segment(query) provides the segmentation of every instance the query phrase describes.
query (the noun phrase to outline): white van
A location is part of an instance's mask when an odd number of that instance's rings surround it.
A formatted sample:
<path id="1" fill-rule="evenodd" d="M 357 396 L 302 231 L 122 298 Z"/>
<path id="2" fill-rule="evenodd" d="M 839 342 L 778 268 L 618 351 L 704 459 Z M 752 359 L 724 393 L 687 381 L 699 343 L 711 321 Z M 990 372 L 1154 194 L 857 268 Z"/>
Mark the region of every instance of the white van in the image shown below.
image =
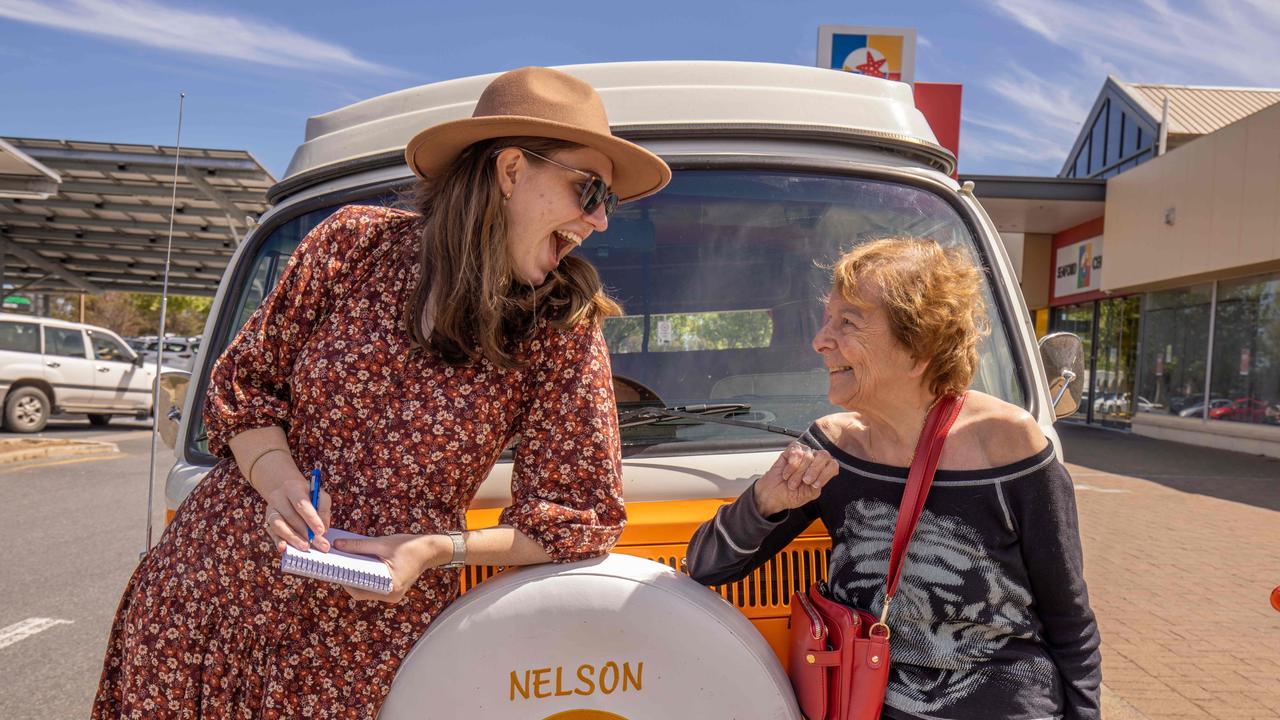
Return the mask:
<path id="1" fill-rule="evenodd" d="M 730 62 L 641 62 L 563 67 L 600 91 L 615 133 L 646 145 L 672 165 L 675 177 L 663 193 L 619 207 L 608 228 L 576 251 L 592 262 L 627 314 L 606 321 L 621 422 L 628 524 L 614 553 L 600 560 L 506 571 L 471 567 L 463 571 L 464 595 L 436 620 L 402 666 L 381 718 L 800 718 L 784 669 L 789 594 L 826 575 L 830 544 L 819 522 L 748 579 L 709 591 L 680 573 L 684 548 L 693 530 L 764 471 L 790 438 L 775 428 L 801 429 L 830 411 L 823 362 L 809 347 L 829 278 L 822 266 L 855 242 L 892 235 L 921 236 L 966 249 L 985 270 L 992 334 L 984 341 L 974 387 L 1027 409 L 1054 440 L 1055 398 L 1068 414 L 1080 390 L 1053 360 L 1055 383 L 1072 392 L 1052 398 L 1031 323 L 1000 238 L 971 192 L 951 178 L 955 159 L 938 144 L 904 84 L 807 67 Z M 236 252 L 215 299 L 176 433 L 178 462 L 168 476 L 166 495 L 171 512 L 213 464 L 200 419 L 211 365 L 274 284 L 299 239 L 340 205 L 394 203 L 413 179 L 403 160 L 404 143 L 422 127 L 467 116 L 492 75 L 441 82 L 378 97 L 312 118 L 284 179 L 268 192 L 274 206 Z M 490 526 L 510 499 L 510 458 L 500 461 L 475 498 L 467 523 L 472 527 Z M 664 407 L 704 414 L 705 422 L 661 415 Z"/>
<path id="2" fill-rule="evenodd" d="M 4 428 L 13 432 L 29 433 L 42 431 L 50 417 L 57 413 L 87 413 L 91 425 L 106 425 L 115 414 L 146 418 L 151 412 L 154 368 L 145 366 L 141 360 L 118 335 L 102 327 L 26 315 L 0 313 L 0 394 L 2 401 Z"/>

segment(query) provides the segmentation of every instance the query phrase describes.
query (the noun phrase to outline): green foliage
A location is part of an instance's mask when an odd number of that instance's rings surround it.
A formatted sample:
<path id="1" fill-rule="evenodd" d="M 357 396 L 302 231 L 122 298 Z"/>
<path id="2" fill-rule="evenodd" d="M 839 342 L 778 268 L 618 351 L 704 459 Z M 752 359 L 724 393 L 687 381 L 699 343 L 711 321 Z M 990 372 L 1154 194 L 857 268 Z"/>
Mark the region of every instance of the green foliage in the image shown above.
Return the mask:
<path id="1" fill-rule="evenodd" d="M 772 334 L 772 321 L 767 310 L 746 310 L 742 311 L 717 311 L 696 313 L 653 315 L 649 317 L 648 352 L 658 352 L 737 349 L 769 347 Z M 607 319 L 604 328 L 605 339 L 612 352 L 617 354 L 643 351 L 643 316 L 634 315 Z M 662 323 L 670 324 L 670 342 L 664 342 L 660 329 Z"/>
<path id="2" fill-rule="evenodd" d="M 84 296 L 84 322 L 110 329 L 123 336 L 155 335 L 159 328 L 161 297 L 155 294 L 108 292 L 98 296 Z M 169 296 L 166 314 L 166 333 L 185 336 L 202 334 L 212 302 L 211 297 Z M 78 322 L 80 318 L 80 295 L 75 295 L 49 296 L 49 316 Z"/>

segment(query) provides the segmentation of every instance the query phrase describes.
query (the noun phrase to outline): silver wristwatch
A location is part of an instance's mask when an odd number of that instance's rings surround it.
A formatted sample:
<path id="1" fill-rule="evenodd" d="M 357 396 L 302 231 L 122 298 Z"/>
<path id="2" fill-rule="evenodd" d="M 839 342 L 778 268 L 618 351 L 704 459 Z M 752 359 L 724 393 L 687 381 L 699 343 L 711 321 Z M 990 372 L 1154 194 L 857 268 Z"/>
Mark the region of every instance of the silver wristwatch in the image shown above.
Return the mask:
<path id="1" fill-rule="evenodd" d="M 462 532 L 451 530 L 442 532 L 451 539 L 453 550 L 452 557 L 449 563 L 440 567 L 447 569 L 457 569 L 465 566 L 465 562 L 466 546 Z"/>

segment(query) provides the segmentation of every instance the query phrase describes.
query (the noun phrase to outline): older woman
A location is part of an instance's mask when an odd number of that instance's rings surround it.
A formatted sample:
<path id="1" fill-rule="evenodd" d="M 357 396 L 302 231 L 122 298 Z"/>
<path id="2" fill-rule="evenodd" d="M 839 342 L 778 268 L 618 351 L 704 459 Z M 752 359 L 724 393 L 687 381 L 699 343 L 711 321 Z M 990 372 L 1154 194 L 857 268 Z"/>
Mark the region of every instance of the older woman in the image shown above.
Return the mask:
<path id="1" fill-rule="evenodd" d="M 572 561 L 602 554 L 614 544 L 624 523 L 616 413 L 600 319 L 618 312 L 591 265 L 569 253 L 606 225 L 615 204 L 657 192 L 671 177 L 667 166 L 651 153 L 611 135 L 601 101 L 590 86 L 564 73 L 527 67 L 495 78 L 481 97 L 473 117 L 429 128 L 410 141 L 405 158 L 421 178 L 418 213 L 354 205 L 339 210 L 303 240 L 277 286 L 215 364 L 205 413 L 211 452 L 224 458 L 181 505 L 172 523 L 129 582 L 116 617 L 93 714 L 94 718 L 375 718 L 403 656 L 458 592 L 458 566 Z M 394 592 L 383 597 L 279 572 L 279 554 L 287 544 L 306 550 L 309 527 L 322 551 L 330 520 L 334 526 L 376 537 L 338 547 L 382 556 L 394 575 Z M 504 448 L 517 435 L 510 505 L 496 527 L 464 531 L 468 503 Z M 301 469 L 322 468 L 326 491 L 313 508 Z"/>
<path id="2" fill-rule="evenodd" d="M 1098 632 L 1086 591 L 1072 482 L 1034 419 L 1025 411 L 982 392 L 970 391 L 950 434 L 908 554 L 902 580 L 887 620 L 892 632 L 892 666 L 883 715 L 894 719 L 1099 718 L 1100 657 Z M 823 323 L 812 343 L 829 370 L 829 399 L 848 411 L 819 419 L 751 488 L 697 531 L 686 553 L 691 576 L 707 585 L 736 581 L 763 564 L 816 519 L 823 519 L 834 545 L 828 570 L 831 598 L 879 614 L 895 521 L 909 466 L 928 411 L 940 396 L 966 393 L 974 373 L 984 317 L 980 273 L 961 251 L 945 250 L 931 240 L 889 239 L 860 245 L 837 261 Z"/>

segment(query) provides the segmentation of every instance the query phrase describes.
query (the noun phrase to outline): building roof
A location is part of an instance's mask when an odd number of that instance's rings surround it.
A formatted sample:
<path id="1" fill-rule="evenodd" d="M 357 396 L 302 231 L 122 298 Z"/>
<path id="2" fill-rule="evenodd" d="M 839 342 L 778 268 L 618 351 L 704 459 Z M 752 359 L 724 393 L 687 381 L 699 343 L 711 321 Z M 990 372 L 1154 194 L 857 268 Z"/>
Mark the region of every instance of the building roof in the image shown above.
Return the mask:
<path id="1" fill-rule="evenodd" d="M 95 293 L 104 291 L 159 292 L 162 284 L 175 178 L 175 147 L 130 144 L 0 137 L 0 141 L 51 171 L 61 180 L 55 192 L 16 198 L 0 196 L 0 245 L 5 253 L 4 282 L 18 289 L 52 292 Z M 213 295 L 234 249 L 267 207 L 266 190 L 276 181 L 250 153 L 240 150 L 181 148 L 177 178 L 170 285 L 173 294 Z"/>
<path id="2" fill-rule="evenodd" d="M 1164 98 L 1170 100 L 1170 114 L 1167 132 L 1171 135 L 1204 135 L 1215 131 L 1273 104 L 1280 103 L 1280 89 L 1128 83 L 1115 79 L 1116 85 L 1124 91 L 1149 115 L 1152 122 L 1159 123 L 1162 117 Z"/>

